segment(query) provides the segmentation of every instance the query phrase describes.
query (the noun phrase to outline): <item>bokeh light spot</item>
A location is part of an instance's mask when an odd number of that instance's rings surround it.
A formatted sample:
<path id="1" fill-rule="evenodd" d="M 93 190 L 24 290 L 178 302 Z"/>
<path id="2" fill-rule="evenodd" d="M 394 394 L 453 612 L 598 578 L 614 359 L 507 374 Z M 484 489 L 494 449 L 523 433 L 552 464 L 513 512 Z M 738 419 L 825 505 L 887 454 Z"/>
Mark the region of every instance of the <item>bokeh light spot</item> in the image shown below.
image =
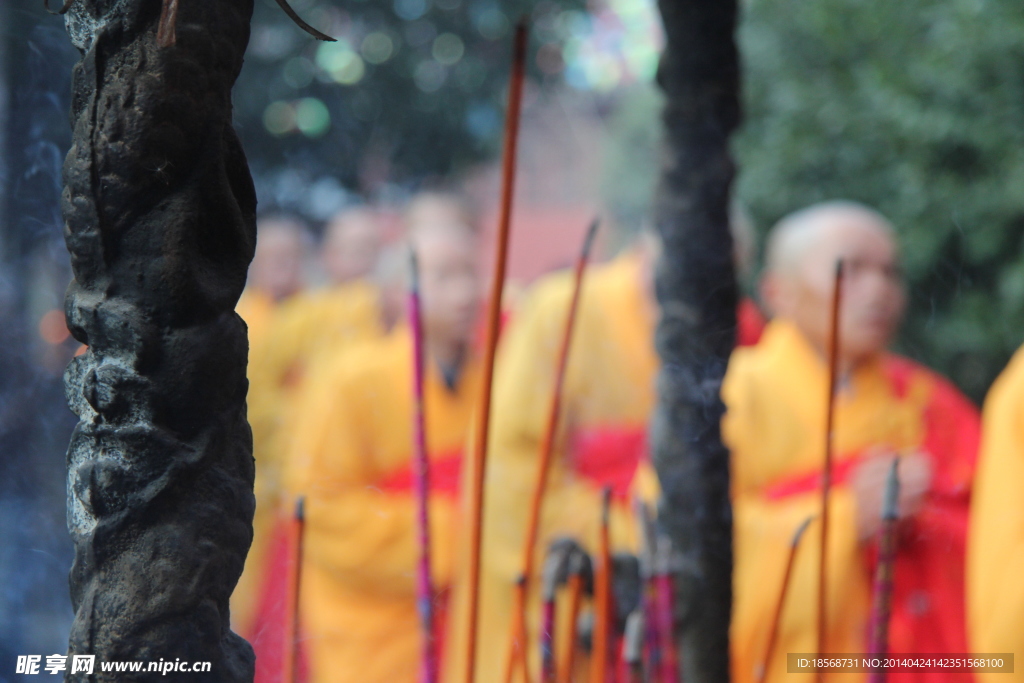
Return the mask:
<path id="1" fill-rule="evenodd" d="M 394 44 L 392 40 L 386 33 L 380 32 L 372 32 L 363 39 L 360 50 L 363 58 L 367 62 L 374 64 L 381 64 L 390 59 L 394 52 Z"/>
<path id="2" fill-rule="evenodd" d="M 432 60 L 423 60 L 416 68 L 414 74 L 414 79 L 417 86 L 420 90 L 426 93 L 433 93 L 440 89 L 443 85 L 447 77 L 446 69 L 436 61 Z"/>
<path id="3" fill-rule="evenodd" d="M 443 33 L 436 37 L 433 44 L 432 53 L 435 60 L 441 64 L 450 66 L 457 63 L 463 56 L 465 50 L 463 42 L 459 36 L 451 33 Z"/>
<path id="4" fill-rule="evenodd" d="M 39 324 L 39 333 L 41 338 L 47 343 L 53 345 L 58 345 L 65 341 L 70 335 L 63 310 L 57 309 L 53 309 L 44 314 L 41 318 Z"/>
<path id="5" fill-rule="evenodd" d="M 297 128 L 306 136 L 312 138 L 319 137 L 326 133 L 330 125 L 330 114 L 325 104 L 317 98 L 302 98 L 295 107 L 295 120 Z"/>
<path id="6" fill-rule="evenodd" d="M 263 120 L 264 126 L 268 132 L 276 136 L 281 136 L 286 135 L 295 131 L 297 126 L 296 121 L 296 112 L 294 107 L 290 103 L 283 101 L 275 101 L 268 105 L 264 111 Z"/>

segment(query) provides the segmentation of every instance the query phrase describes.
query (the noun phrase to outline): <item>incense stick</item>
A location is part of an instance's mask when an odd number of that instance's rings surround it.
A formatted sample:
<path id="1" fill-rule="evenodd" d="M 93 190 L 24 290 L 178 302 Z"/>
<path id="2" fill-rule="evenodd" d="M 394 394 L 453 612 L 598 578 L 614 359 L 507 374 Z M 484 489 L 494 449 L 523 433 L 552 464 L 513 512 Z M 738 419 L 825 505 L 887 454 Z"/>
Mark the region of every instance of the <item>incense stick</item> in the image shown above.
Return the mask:
<path id="1" fill-rule="evenodd" d="M 590 683 L 605 683 L 607 679 L 611 634 L 611 558 L 609 532 L 609 523 L 611 496 L 611 487 L 604 487 L 602 498 L 601 517 L 598 548 L 598 561 L 595 568 L 595 595 L 593 647 L 591 657 Z"/>
<path id="2" fill-rule="evenodd" d="M 763 661 L 755 673 L 755 679 L 759 682 L 764 681 L 773 657 L 781 622 L 781 617 L 788 593 L 791 575 L 796 555 L 802 536 L 814 518 L 810 516 L 801 523 L 795 532 L 791 541 L 787 560 L 772 621 Z"/>
<path id="3" fill-rule="evenodd" d="M 888 630 L 891 613 L 891 601 L 893 586 L 893 577 L 896 552 L 896 538 L 899 490 L 898 465 L 899 459 L 893 461 L 887 480 L 882 515 L 882 527 L 879 534 L 878 556 L 873 594 L 872 627 L 870 650 L 872 658 L 884 658 L 888 651 Z M 888 671 L 883 666 L 872 670 L 868 683 L 885 683 Z"/>
<path id="4" fill-rule="evenodd" d="M 300 496 L 297 501 L 291 527 L 294 544 L 293 551 L 292 575 L 289 584 L 285 615 L 284 654 L 282 666 L 282 683 L 296 683 L 298 679 L 297 672 L 298 658 L 297 654 L 299 626 L 301 576 L 302 571 L 303 541 L 305 522 L 305 496 Z"/>
<path id="5" fill-rule="evenodd" d="M 429 497 L 429 463 L 426 438 L 424 384 L 425 370 L 425 342 L 423 330 L 418 262 L 414 251 L 410 250 L 410 286 L 408 298 L 408 313 L 413 343 L 413 376 L 414 413 L 413 417 L 414 451 L 413 466 L 415 478 L 415 492 L 417 508 L 417 529 L 420 554 L 417 570 L 417 606 L 423 634 L 423 647 L 421 665 L 421 680 L 425 683 L 436 683 L 438 676 L 438 662 L 434 628 L 433 587 L 430 558 Z"/>
<path id="6" fill-rule="evenodd" d="M 660 667 L 662 683 L 679 683 L 679 667 L 674 634 L 674 595 L 672 579 L 672 551 L 671 542 L 666 536 L 659 536 L 655 558 L 655 595 L 656 617 L 659 621 L 658 632 L 660 639 Z"/>
<path id="7" fill-rule="evenodd" d="M 577 639 L 578 621 L 584 588 L 585 557 L 578 553 L 571 556 L 569 563 L 569 569 L 568 590 L 569 594 L 568 623 L 569 641 L 568 648 L 559 666 L 558 677 L 559 683 L 572 683 L 577 645 Z"/>
<path id="8" fill-rule="evenodd" d="M 829 530 L 829 499 L 831 487 L 833 452 L 834 443 L 833 438 L 834 416 L 839 363 L 839 344 L 843 273 L 843 263 L 841 259 L 836 263 L 831 316 L 831 333 L 829 355 L 829 391 L 827 399 L 826 431 L 825 436 L 825 458 L 822 485 L 821 540 L 819 571 L 819 586 L 817 623 L 818 631 L 817 653 L 819 658 L 826 653 L 827 636 L 827 561 Z M 819 682 L 823 680 L 823 671 L 816 669 L 816 678 Z"/>
<path id="9" fill-rule="evenodd" d="M 542 623 L 540 637 L 541 663 L 541 683 L 554 683 L 555 677 L 554 643 L 555 633 L 555 603 L 559 576 L 564 566 L 561 562 L 570 559 L 556 555 L 549 555 L 544 567 L 542 593 Z M 523 661 L 525 670 L 526 657 L 524 656 Z"/>
<path id="10" fill-rule="evenodd" d="M 492 382 L 501 315 L 502 295 L 506 269 L 516 164 L 516 154 L 526 57 L 527 31 L 526 24 L 522 22 L 516 27 L 513 49 L 512 75 L 510 79 L 507 116 L 505 126 L 500 218 L 496 246 L 496 256 L 488 311 L 487 332 L 480 403 L 478 407 L 478 422 L 474 447 L 472 452 L 469 500 L 469 563 L 467 581 L 468 598 L 467 645 L 466 671 L 464 681 L 471 683 L 475 682 L 477 632 L 479 609 L 480 554 L 482 537 L 483 495 L 488 444 Z"/>
<path id="11" fill-rule="evenodd" d="M 645 620 L 641 609 L 635 609 L 628 617 L 626 622 L 622 654 L 628 683 L 643 683 L 643 654 L 645 639 Z"/>
<path id="12" fill-rule="evenodd" d="M 642 499 L 634 498 L 634 509 L 639 525 L 640 550 L 639 555 L 642 585 L 642 606 L 645 616 L 645 635 L 646 669 L 652 677 L 660 674 L 660 647 L 659 621 L 656 617 L 657 612 L 655 570 L 655 561 L 656 535 L 649 507 Z"/>
<path id="13" fill-rule="evenodd" d="M 515 643 L 526 642 L 525 611 L 529 598 L 530 580 L 533 574 L 543 501 L 546 490 L 561 412 L 565 376 L 585 271 L 599 223 L 599 219 L 594 219 L 586 233 L 583 245 L 575 263 L 573 289 L 563 328 L 556 364 L 549 412 L 538 461 L 536 478 L 527 520 L 527 529 L 522 554 L 522 585 L 517 587 L 513 608 L 510 656 L 518 659 L 525 669 L 525 658 L 521 648 L 516 648 Z M 515 662 L 506 667 L 505 683 L 511 683 Z"/>

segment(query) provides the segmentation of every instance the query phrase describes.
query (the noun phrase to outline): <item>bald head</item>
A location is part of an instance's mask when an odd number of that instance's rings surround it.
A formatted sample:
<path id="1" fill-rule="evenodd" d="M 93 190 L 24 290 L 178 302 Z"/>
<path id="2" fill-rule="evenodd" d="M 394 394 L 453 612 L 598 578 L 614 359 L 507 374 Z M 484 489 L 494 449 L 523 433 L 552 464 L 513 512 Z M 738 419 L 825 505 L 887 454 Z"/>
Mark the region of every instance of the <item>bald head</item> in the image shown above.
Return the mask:
<path id="1" fill-rule="evenodd" d="M 767 246 L 765 275 L 762 284 L 762 297 L 774 315 L 794 323 L 815 347 L 823 349 L 826 344 L 831 313 L 830 308 L 836 263 L 842 259 L 845 273 L 841 315 L 840 348 L 847 361 L 855 363 L 884 349 L 896 331 L 906 305 L 894 229 L 885 217 L 867 206 L 847 201 L 833 201 L 812 206 L 787 216 L 772 229 Z"/>
<path id="2" fill-rule="evenodd" d="M 248 274 L 248 286 L 265 293 L 277 302 L 297 293 L 302 286 L 302 272 L 307 246 L 308 235 L 304 225 L 295 219 L 287 218 L 269 218 L 258 221 L 256 250 Z"/>
<path id="3" fill-rule="evenodd" d="M 348 209 L 335 216 L 326 226 L 322 248 L 322 257 L 324 268 L 331 283 L 340 284 L 367 277 L 373 272 L 380 252 L 382 241 L 378 216 L 371 208 L 359 207 L 352 209 Z"/>
<path id="4" fill-rule="evenodd" d="M 406 230 L 410 232 L 421 226 L 429 224 L 460 224 L 474 230 L 477 226 L 477 217 L 466 199 L 459 195 L 452 193 L 428 191 L 419 193 L 413 198 L 405 209 L 403 222 Z"/>
<path id="5" fill-rule="evenodd" d="M 469 344 L 474 333 L 481 302 L 482 286 L 479 270 L 479 244 L 475 232 L 465 225 L 454 223 L 424 223 L 413 228 L 408 238 L 417 256 L 423 305 L 423 322 L 428 339 L 453 346 Z"/>

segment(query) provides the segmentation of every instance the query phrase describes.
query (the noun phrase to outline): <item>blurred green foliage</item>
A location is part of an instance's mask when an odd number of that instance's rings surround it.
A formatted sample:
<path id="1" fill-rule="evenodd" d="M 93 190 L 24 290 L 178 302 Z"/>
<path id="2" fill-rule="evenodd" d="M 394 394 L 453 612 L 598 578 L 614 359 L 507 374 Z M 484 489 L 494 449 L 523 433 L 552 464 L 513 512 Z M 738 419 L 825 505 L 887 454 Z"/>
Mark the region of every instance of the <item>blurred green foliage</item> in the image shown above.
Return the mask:
<path id="1" fill-rule="evenodd" d="M 315 41 L 293 24 L 272 0 L 257 0 L 245 67 L 235 89 L 236 118 L 255 176 L 285 168 L 300 169 L 305 178 L 330 177 L 343 188 L 370 191 L 382 181 L 413 184 L 432 177 L 441 177 L 495 153 L 504 116 L 504 98 L 510 65 L 511 35 L 515 22 L 528 11 L 532 17 L 533 76 L 541 81 L 561 72 L 560 54 L 544 47 L 561 43 L 580 14 L 571 10 L 582 3 L 526 0 L 291 0 L 292 7 L 311 25 L 338 39 L 334 44 Z"/>
<path id="2" fill-rule="evenodd" d="M 1024 12 L 1019 0 L 749 0 L 739 34 L 744 63 L 746 123 L 734 146 L 741 171 L 736 191 L 763 231 L 789 211 L 829 198 L 856 199 L 878 208 L 894 222 L 901 236 L 911 297 L 909 314 L 898 345 L 901 350 L 947 374 L 977 401 L 1024 336 Z"/>

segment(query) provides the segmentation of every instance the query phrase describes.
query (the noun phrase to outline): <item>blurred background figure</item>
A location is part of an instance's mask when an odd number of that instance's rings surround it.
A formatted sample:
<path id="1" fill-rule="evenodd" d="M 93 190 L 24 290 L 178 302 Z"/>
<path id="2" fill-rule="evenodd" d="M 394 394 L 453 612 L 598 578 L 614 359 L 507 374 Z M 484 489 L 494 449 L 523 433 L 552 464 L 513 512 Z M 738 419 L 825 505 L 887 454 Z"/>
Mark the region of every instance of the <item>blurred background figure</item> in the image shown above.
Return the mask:
<path id="1" fill-rule="evenodd" d="M 250 346 L 264 340 L 270 329 L 270 318 L 275 308 L 302 290 L 305 284 L 305 269 L 309 238 L 307 228 L 299 219 L 292 217 L 267 217 L 259 220 L 257 226 L 257 242 L 254 257 L 249 269 L 246 287 L 235 309 L 248 325 Z"/>
<path id="2" fill-rule="evenodd" d="M 413 350 L 410 328 L 403 320 L 384 340 L 340 349 L 319 359 L 300 390 L 297 410 L 287 428 L 290 439 L 285 470 L 289 499 L 306 494 L 306 561 L 302 578 L 301 641 L 313 683 L 384 682 L 418 681 L 422 646 L 415 591 L 415 563 L 418 556 L 412 474 Z M 478 394 L 477 319 L 481 306 L 478 236 L 458 212 L 419 212 L 424 204 L 414 200 L 406 217 L 407 240 L 402 246 L 407 267 L 409 246 L 415 250 L 419 263 L 425 342 L 425 416 L 431 471 L 431 548 L 437 610 L 443 614 L 452 572 L 462 451 Z M 280 648 L 274 633 L 265 630 L 256 641 L 258 655 Z M 280 596 L 271 585 L 263 604 L 278 603 Z M 444 200 L 447 209 L 457 208 L 454 198 Z M 437 629 L 444 631 L 443 615 Z"/>
<path id="3" fill-rule="evenodd" d="M 249 375 L 248 418 L 253 432 L 254 454 L 259 463 L 256 470 L 255 491 L 257 506 L 253 524 L 254 536 L 244 571 L 232 596 L 232 620 L 238 629 L 251 623 L 255 598 L 260 580 L 259 558 L 264 556 L 276 504 L 272 482 L 277 477 L 271 461 L 264 453 L 273 436 L 277 418 L 276 402 L 277 394 L 266 384 L 255 360 L 263 357 L 278 308 L 303 289 L 309 240 L 308 229 L 298 218 L 285 216 L 261 218 L 257 224 L 257 243 L 254 257 L 249 269 L 246 287 L 235 309 L 247 324 L 248 330 L 250 365 Z"/>
<path id="4" fill-rule="evenodd" d="M 967 574 L 968 621 L 970 651 L 978 653 L 1024 653 L 1024 592 L 1020 579 L 1024 571 L 1024 500 L 1019 487 L 1024 480 L 1024 350 L 1020 350 L 992 387 L 984 405 L 982 442 L 973 494 L 969 535 Z M 1024 681 L 1024 668 L 1016 667 L 1013 674 L 975 674 L 979 681 Z"/>
<path id="5" fill-rule="evenodd" d="M 732 636 L 734 681 L 754 681 L 764 656 L 792 534 L 805 518 L 820 513 L 828 386 L 827 354 L 836 261 L 842 259 L 844 266 L 834 438 L 835 449 L 830 508 L 826 652 L 851 653 L 867 652 L 875 538 L 881 523 L 884 480 L 894 458 L 899 457 L 901 533 L 895 571 L 889 651 L 924 654 L 967 652 L 964 616 L 964 559 L 967 516 L 979 430 L 977 410 L 950 382 L 923 366 L 886 351 L 903 317 L 906 299 L 894 229 L 884 217 L 868 207 L 850 202 L 827 202 L 793 213 L 774 227 L 769 239 L 762 295 L 773 316 L 759 345 L 735 351 L 721 392 L 728 409 L 722 423 L 723 439 L 731 449 L 735 561 Z M 786 679 L 786 652 L 816 652 L 819 534 L 812 529 L 803 539 L 794 567 L 774 659 L 766 665 L 768 681 Z M 971 681 L 970 673 L 889 673 L 893 681 Z"/>
<path id="6" fill-rule="evenodd" d="M 366 281 L 375 269 L 383 241 L 383 237 L 379 219 L 374 210 L 368 207 L 359 207 L 341 213 L 333 217 L 325 228 L 321 252 L 321 259 L 328 283 L 333 286 L 341 285 L 356 281 Z"/>
<path id="7" fill-rule="evenodd" d="M 250 348 L 248 418 L 252 427 L 256 462 L 254 538 L 245 569 L 232 599 L 232 622 L 242 634 L 250 634 L 265 567 L 265 559 L 273 544 L 272 536 L 280 501 L 284 434 L 282 428 L 295 406 L 295 397 L 303 377 L 317 356 L 365 340 L 383 335 L 377 287 L 366 278 L 375 266 L 382 240 L 373 210 L 362 207 L 341 212 L 327 226 L 317 257 L 328 280 L 325 287 L 302 290 L 303 280 L 312 279 L 305 257 L 304 229 L 294 221 L 277 219 L 260 225 L 256 255 L 250 270 L 249 285 L 239 303 L 239 312 L 250 325 Z M 264 229 L 270 238 L 264 242 Z"/>

